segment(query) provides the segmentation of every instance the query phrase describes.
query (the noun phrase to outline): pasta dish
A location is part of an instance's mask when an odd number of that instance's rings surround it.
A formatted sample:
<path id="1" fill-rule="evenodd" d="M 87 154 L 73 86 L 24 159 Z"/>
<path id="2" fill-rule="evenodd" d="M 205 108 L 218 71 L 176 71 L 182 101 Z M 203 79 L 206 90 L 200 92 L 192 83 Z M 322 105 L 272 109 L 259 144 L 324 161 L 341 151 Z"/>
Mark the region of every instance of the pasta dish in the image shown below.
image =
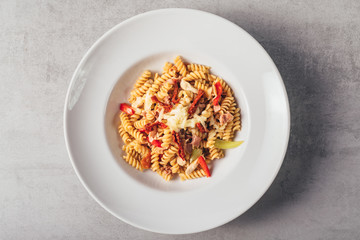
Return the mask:
<path id="1" fill-rule="evenodd" d="M 167 181 L 178 175 L 184 180 L 202 177 L 210 177 L 212 161 L 224 157 L 224 149 L 238 147 L 243 141 L 232 141 L 236 132 L 241 130 L 241 120 L 240 109 L 236 103 L 232 89 L 223 79 L 211 73 L 208 66 L 192 63 L 188 64 L 183 61 L 181 57 L 177 56 L 173 63 L 166 62 L 161 73 L 153 73 L 147 70 L 138 78 L 128 100 L 130 104 L 120 103 L 120 122 L 118 130 L 123 142 L 124 160 L 138 170 L 150 169 L 157 173 Z"/>

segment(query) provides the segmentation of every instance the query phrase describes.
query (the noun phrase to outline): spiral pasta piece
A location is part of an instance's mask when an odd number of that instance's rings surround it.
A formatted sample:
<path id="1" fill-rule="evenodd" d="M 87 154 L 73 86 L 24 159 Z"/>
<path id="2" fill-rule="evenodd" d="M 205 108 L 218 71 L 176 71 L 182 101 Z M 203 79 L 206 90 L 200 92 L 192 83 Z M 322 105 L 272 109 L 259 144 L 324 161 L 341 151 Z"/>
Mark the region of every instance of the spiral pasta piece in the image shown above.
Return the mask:
<path id="1" fill-rule="evenodd" d="M 200 71 L 193 71 L 195 72 L 191 72 L 184 77 L 183 80 L 186 81 L 190 81 L 200 79 L 208 79 L 205 73 Z"/>
<path id="2" fill-rule="evenodd" d="M 123 125 L 125 130 L 134 138 L 140 142 L 142 144 L 143 144 L 147 143 L 146 136 L 133 127 L 129 118 L 128 115 L 123 112 L 120 115 L 120 117 L 122 124 Z"/>
<path id="3" fill-rule="evenodd" d="M 120 136 L 125 144 L 127 144 L 131 143 L 134 139 L 124 128 L 122 125 L 119 125 L 118 130 Z"/>
<path id="4" fill-rule="evenodd" d="M 145 117 L 148 122 L 154 122 L 156 118 L 156 111 L 150 111 L 148 112 L 147 112 Z"/>
<path id="5" fill-rule="evenodd" d="M 152 85 L 153 83 L 153 81 L 151 79 L 146 82 L 141 87 L 137 88 L 136 88 L 130 92 L 130 95 L 129 102 L 133 103 L 136 99 L 138 97 L 142 97 Z"/>
<path id="6" fill-rule="evenodd" d="M 200 90 L 200 89 L 205 91 L 206 93 L 209 87 L 205 80 L 201 80 L 197 79 L 199 80 L 195 80 L 194 87 L 199 90 Z"/>
<path id="7" fill-rule="evenodd" d="M 142 171 L 143 170 L 141 165 L 140 160 L 141 159 L 138 153 L 133 149 L 125 149 L 125 151 L 127 154 L 127 155 L 123 157 L 126 162 L 130 165 L 138 170 Z"/>
<path id="8" fill-rule="evenodd" d="M 233 125 L 233 121 L 232 121 L 228 123 L 225 128 L 223 133 L 222 138 L 223 140 L 228 141 L 232 140 Z"/>
<path id="9" fill-rule="evenodd" d="M 143 145 L 137 141 L 133 141 L 133 146 L 134 150 L 140 154 L 141 154 L 142 157 L 147 156 L 150 152 L 150 148 L 147 148 L 149 147 Z"/>
<path id="10" fill-rule="evenodd" d="M 235 101 L 233 101 L 230 106 L 228 110 L 231 115 L 232 113 L 233 117 L 237 108 L 237 105 Z"/>
<path id="11" fill-rule="evenodd" d="M 170 95 L 169 94 L 168 92 L 172 89 L 173 85 L 173 84 L 168 83 L 170 82 L 165 82 L 160 88 L 159 92 L 157 94 L 158 99 L 161 101 L 166 97 Z"/>
<path id="12" fill-rule="evenodd" d="M 169 71 L 173 66 L 173 64 L 169 62 L 166 62 L 163 68 L 163 74 L 166 73 L 170 72 Z"/>
<path id="13" fill-rule="evenodd" d="M 151 87 L 148 91 L 149 95 L 155 95 L 159 90 L 161 85 L 167 80 L 173 77 L 168 73 L 166 73 L 161 76 L 161 77 L 156 74 L 155 77 L 154 83 L 153 83 Z"/>
<path id="14" fill-rule="evenodd" d="M 217 79 L 217 76 L 213 74 L 209 74 L 208 76 L 208 80 L 211 84 L 212 83 Z"/>
<path id="15" fill-rule="evenodd" d="M 152 149 L 151 154 L 151 170 L 155 172 L 160 169 L 160 153 L 157 152 Z"/>
<path id="16" fill-rule="evenodd" d="M 139 120 L 139 119 L 143 117 L 139 114 L 134 114 L 130 116 L 130 121 L 134 123 L 135 122 Z"/>
<path id="17" fill-rule="evenodd" d="M 204 65 L 198 64 L 188 64 L 187 67 L 188 71 L 191 72 L 197 71 L 201 72 L 200 71 L 205 73 L 209 73 L 210 69 L 210 67 Z"/>
<path id="18" fill-rule="evenodd" d="M 165 150 L 162 158 L 160 164 L 164 165 L 168 165 L 166 164 L 169 163 L 172 158 L 176 155 L 178 151 L 178 147 L 176 146 L 171 146 L 169 149 Z"/>
<path id="19" fill-rule="evenodd" d="M 170 129 L 165 129 L 164 132 L 164 134 L 162 138 L 162 148 L 166 149 L 169 148 L 173 141 L 173 137 Z"/>
<path id="20" fill-rule="evenodd" d="M 170 181 L 172 179 L 173 175 L 171 171 L 170 169 L 170 171 L 165 169 L 161 170 L 163 169 L 159 169 L 158 171 L 157 169 L 157 173 L 166 181 Z"/>
<path id="21" fill-rule="evenodd" d="M 132 128 L 132 124 L 128 115 L 123 112 L 121 112 L 119 116 L 120 116 L 121 123 L 124 129 L 129 133 L 131 132 L 129 132 Z"/>
<path id="22" fill-rule="evenodd" d="M 220 106 L 221 106 L 219 113 L 219 114 L 223 114 L 228 111 L 232 103 L 236 101 L 235 100 L 233 96 L 226 96 L 221 102 Z"/>
<path id="23" fill-rule="evenodd" d="M 240 108 L 237 108 L 235 114 L 234 113 L 233 126 L 233 131 L 241 130 L 241 126 L 240 113 Z"/>
<path id="24" fill-rule="evenodd" d="M 170 161 L 171 169 L 172 173 L 174 174 L 179 172 L 180 168 L 179 164 L 177 162 L 177 157 L 175 157 Z"/>
<path id="25" fill-rule="evenodd" d="M 142 119 L 134 122 L 134 127 L 137 129 L 143 129 L 148 122 L 148 120 L 146 119 Z"/>
<path id="26" fill-rule="evenodd" d="M 177 56 L 174 61 L 175 63 L 175 65 L 177 69 L 180 73 L 182 76 L 186 76 L 188 72 L 186 66 L 183 62 L 180 56 Z"/>
<path id="27" fill-rule="evenodd" d="M 139 88 L 145 84 L 145 82 L 147 82 L 151 77 L 151 72 L 149 70 L 145 70 L 147 71 L 144 71 L 140 77 L 139 77 L 134 86 L 134 88 Z"/>
<path id="28" fill-rule="evenodd" d="M 218 149 L 218 148 L 213 147 L 209 149 L 210 157 L 211 160 L 213 160 L 221 158 L 224 156 L 223 150 L 222 149 Z"/>
<path id="29" fill-rule="evenodd" d="M 198 170 L 194 170 L 191 174 L 181 173 L 179 174 L 182 181 L 184 180 L 188 180 L 193 179 L 204 177 L 206 176 L 205 171 L 202 169 L 196 169 Z"/>
<path id="30" fill-rule="evenodd" d="M 224 131 L 227 125 L 228 124 L 224 124 L 219 127 L 218 128 L 216 132 L 216 133 L 215 137 L 221 139 L 223 137 Z"/>
<path id="31" fill-rule="evenodd" d="M 130 135 L 131 135 L 142 144 L 146 144 L 147 143 L 146 136 L 142 133 L 137 130 L 138 129 L 133 128 L 129 131 Z"/>
<path id="32" fill-rule="evenodd" d="M 171 72 L 163 74 L 159 77 L 161 78 L 161 83 L 164 83 L 165 81 L 170 79 L 174 77 L 174 74 Z"/>
<path id="33" fill-rule="evenodd" d="M 215 144 L 216 136 L 216 130 L 214 129 L 212 130 L 210 130 L 208 134 L 207 147 L 208 148 L 213 148 Z"/>

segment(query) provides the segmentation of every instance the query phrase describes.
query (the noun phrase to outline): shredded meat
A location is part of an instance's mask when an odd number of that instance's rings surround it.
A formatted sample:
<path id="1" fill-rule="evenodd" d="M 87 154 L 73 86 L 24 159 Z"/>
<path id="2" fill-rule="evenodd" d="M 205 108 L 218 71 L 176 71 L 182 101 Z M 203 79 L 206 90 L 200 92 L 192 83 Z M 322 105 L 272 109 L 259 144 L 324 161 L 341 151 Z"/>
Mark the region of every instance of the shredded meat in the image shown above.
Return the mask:
<path id="1" fill-rule="evenodd" d="M 219 112 L 221 108 L 220 105 L 215 105 L 213 106 L 214 110 L 215 113 Z"/>
<path id="2" fill-rule="evenodd" d="M 206 105 L 205 103 L 199 103 L 198 108 L 200 112 L 200 113 L 205 109 Z"/>
<path id="3" fill-rule="evenodd" d="M 193 147 L 192 143 L 185 143 L 184 149 L 185 153 L 190 154 L 191 154 L 192 150 L 192 145 Z"/>
<path id="4" fill-rule="evenodd" d="M 198 147 L 200 144 L 202 139 L 198 136 L 196 135 L 194 135 L 193 134 L 192 139 L 191 145 L 194 147 Z"/>
<path id="5" fill-rule="evenodd" d="M 227 123 L 233 120 L 233 115 L 227 112 L 228 113 L 222 114 L 220 116 L 220 125 L 222 125 Z"/>

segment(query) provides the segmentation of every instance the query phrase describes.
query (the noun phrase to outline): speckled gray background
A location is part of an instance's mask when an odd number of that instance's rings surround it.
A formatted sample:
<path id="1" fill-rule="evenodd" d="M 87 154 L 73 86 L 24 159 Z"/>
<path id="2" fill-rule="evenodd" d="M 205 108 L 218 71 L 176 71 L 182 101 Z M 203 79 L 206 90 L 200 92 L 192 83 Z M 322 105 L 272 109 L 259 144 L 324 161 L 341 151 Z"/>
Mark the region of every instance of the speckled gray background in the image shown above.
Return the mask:
<path id="1" fill-rule="evenodd" d="M 360 239 L 360 123 L 360 2 L 356 0 L 342 1 L 253 1 L 210 1 L 204 0 L 178 1 L 86 1 L 0 0 L 0 203 L 0 239 L 204 239 L 260 239 Z M 132 16 L 149 10 L 167 7 L 190 7 L 215 13 L 236 23 L 257 39 L 273 58 L 282 75 L 288 92 L 291 109 L 291 136 L 287 155 L 279 174 L 272 186 L 258 203 L 243 215 L 226 225 L 202 233 L 177 236 L 157 234 L 137 229 L 116 219 L 99 206 L 88 194 L 77 178 L 70 164 L 64 143 L 62 115 L 65 96 L 72 74 L 81 58 L 94 41 L 116 24 Z"/>

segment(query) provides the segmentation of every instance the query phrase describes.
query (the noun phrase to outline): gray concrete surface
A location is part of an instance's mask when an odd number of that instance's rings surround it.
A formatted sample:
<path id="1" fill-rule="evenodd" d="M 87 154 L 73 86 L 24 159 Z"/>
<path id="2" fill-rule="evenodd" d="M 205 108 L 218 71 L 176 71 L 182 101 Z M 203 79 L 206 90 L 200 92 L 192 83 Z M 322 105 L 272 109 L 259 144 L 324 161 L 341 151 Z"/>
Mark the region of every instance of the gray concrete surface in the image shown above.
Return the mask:
<path id="1" fill-rule="evenodd" d="M 98 1 L 47 1 L 39 0 L 25 1 L 2 0 L 0 4 L 0 206 L 0 239 L 214 239 L 360 239 L 360 96 L 360 2 L 356 0 L 338 1 L 244 1 L 209 1 L 205 0 L 191 1 Z M 78 180 L 70 164 L 64 143 L 62 120 L 64 99 L 71 76 L 82 56 L 95 40 L 114 25 L 132 16 L 146 11 L 166 7 L 189 7 L 212 12 L 233 21 L 254 36 L 271 55 L 283 76 L 289 97 L 292 118 L 290 143 L 284 163 L 276 180 L 261 200 L 247 212 L 228 224 L 202 233 L 178 236 L 157 234 L 137 229 L 116 219 L 99 206 L 88 194 Z"/>

